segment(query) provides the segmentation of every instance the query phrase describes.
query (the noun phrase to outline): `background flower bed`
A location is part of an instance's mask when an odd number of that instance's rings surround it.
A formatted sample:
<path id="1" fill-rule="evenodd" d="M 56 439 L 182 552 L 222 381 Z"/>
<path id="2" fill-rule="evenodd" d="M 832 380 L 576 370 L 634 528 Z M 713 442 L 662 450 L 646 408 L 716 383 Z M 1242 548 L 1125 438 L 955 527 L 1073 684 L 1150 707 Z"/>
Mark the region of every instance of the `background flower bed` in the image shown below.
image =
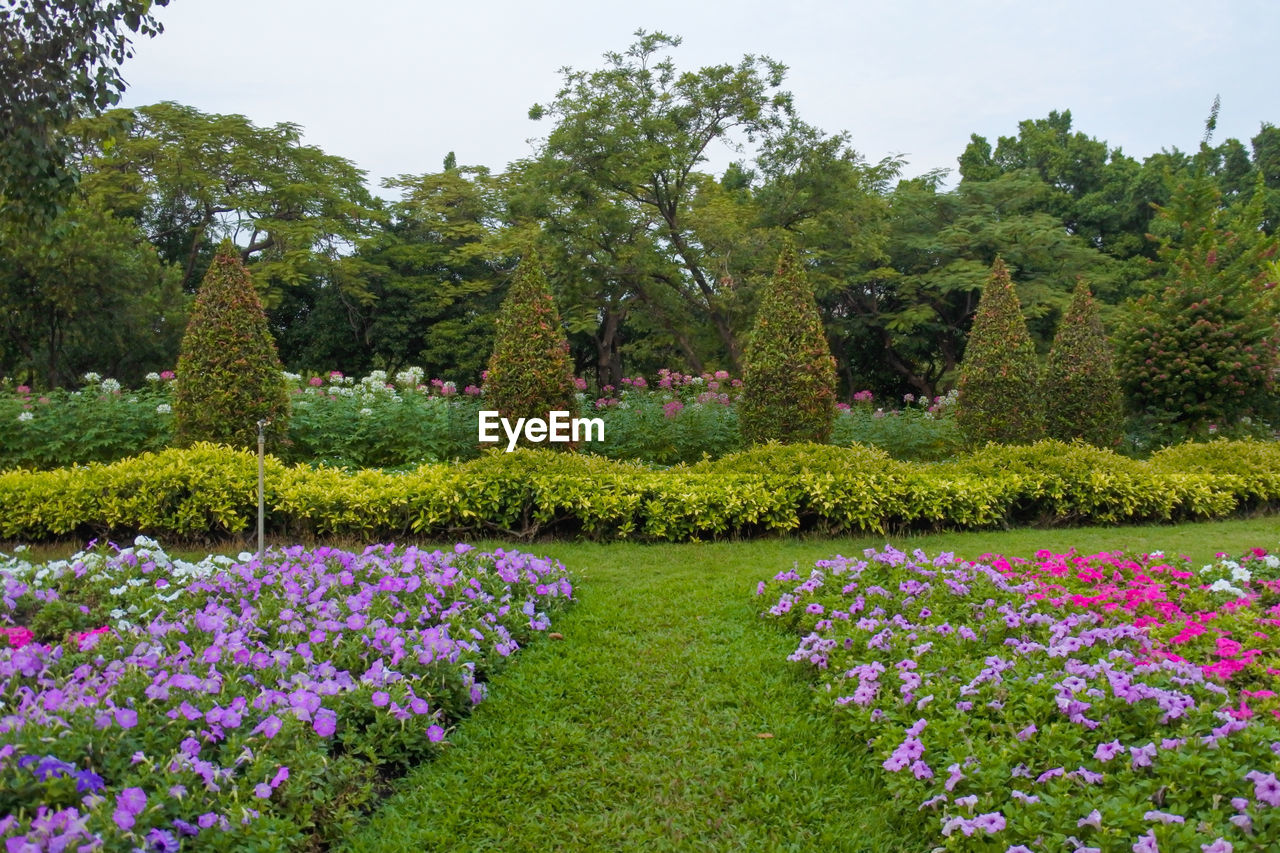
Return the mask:
<path id="1" fill-rule="evenodd" d="M 193 837 L 203 850 L 328 844 L 345 836 L 388 778 L 439 751 L 449 727 L 485 696 L 487 679 L 571 601 L 572 585 L 561 564 L 517 552 L 480 553 L 463 544 L 448 552 L 373 546 L 360 553 L 298 547 L 269 552 L 267 560 L 213 558 L 195 565 L 172 560 L 147 539 L 131 549 L 101 548 L 44 566 L 4 557 L 0 566 L 0 834 L 12 847 L 20 836 L 37 845 L 97 843 L 175 850 L 178 839 Z"/>
<path id="2" fill-rule="evenodd" d="M 352 468 L 406 468 L 428 462 L 477 458 L 484 447 L 477 442 L 478 411 L 486 407 L 481 387 L 425 379 L 421 370 L 410 368 L 390 376 L 379 370 L 357 380 L 336 371 L 324 376 L 285 375 L 291 389 L 292 410 L 287 443 L 279 453 L 284 462 Z M 173 440 L 172 373 L 152 374 L 145 388 L 128 390 L 112 379 L 89 374 L 82 390 L 34 394 L 28 387 L 0 385 L 0 422 L 11 426 L 0 432 L 0 468 L 47 469 L 73 463 L 110 462 L 169 446 Z M 603 419 L 606 439 L 583 449 L 609 458 L 670 465 L 715 458 L 744 449 L 735 404 L 742 383 L 723 371 L 697 376 L 662 370 L 652 383 L 641 377 L 625 378 L 619 387 L 608 386 L 591 395 L 579 379 L 581 415 Z M 943 459 L 959 451 L 962 442 L 951 415 L 955 396 L 931 401 L 911 397 L 900 410 L 872 400 L 870 392 L 859 392 L 852 406 L 840 406 L 830 443 L 843 447 L 858 443 L 880 447 L 897 459 Z"/>
<path id="3" fill-rule="evenodd" d="M 492 451 L 467 463 L 426 465 L 406 472 L 360 471 L 290 466 L 268 458 L 266 488 L 268 530 L 282 537 L 350 536 L 367 540 L 488 535 L 523 538 L 547 536 L 668 541 L 812 531 L 828 534 L 997 527 L 1026 524 L 1104 524 L 1219 518 L 1280 507 L 1280 446 L 1273 442 L 1229 441 L 1172 447 L 1142 462 L 1084 445 L 1048 441 L 1021 447 L 989 446 L 951 462 L 906 464 L 872 448 L 815 445 L 763 446 L 713 460 L 658 470 L 640 464 L 545 450 Z M 188 539 L 224 538 L 249 531 L 256 516 L 256 456 L 210 444 L 185 450 L 167 450 L 106 465 L 0 473 L 0 540 L 31 542 L 70 537 L 158 535 Z"/>
<path id="4" fill-rule="evenodd" d="M 1280 559 L 1261 550 L 1193 572 L 1185 560 L 1104 554 L 1086 557 L 1042 552 L 1029 564 L 995 557 L 973 564 L 886 548 L 854 559 L 821 560 L 805 574 L 787 570 L 756 589 L 769 605 L 765 615 L 804 636 L 791 658 L 815 672 L 820 699 L 849 737 L 873 749 L 882 772 L 867 784 L 883 787 L 904 828 L 916 827 L 919 845 L 939 844 L 950 850 L 1266 850 L 1280 831 L 1280 699 L 1276 691 L 1280 667 Z"/>

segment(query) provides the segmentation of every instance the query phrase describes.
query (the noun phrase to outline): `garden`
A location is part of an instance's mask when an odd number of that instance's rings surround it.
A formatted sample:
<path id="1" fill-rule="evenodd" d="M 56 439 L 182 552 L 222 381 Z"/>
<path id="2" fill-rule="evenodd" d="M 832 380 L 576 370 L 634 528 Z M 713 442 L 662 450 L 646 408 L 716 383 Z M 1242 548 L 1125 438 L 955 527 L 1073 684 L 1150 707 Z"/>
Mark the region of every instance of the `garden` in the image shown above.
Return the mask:
<path id="1" fill-rule="evenodd" d="M 333 190 L 333 207 L 370 214 L 359 232 L 323 233 L 261 217 L 209 244 L 213 215 L 156 248 L 131 237 L 154 205 L 137 200 L 129 219 L 93 207 L 131 196 L 169 167 L 146 136 L 197 135 L 206 116 L 171 103 L 120 116 L 119 128 L 82 126 L 86 189 L 52 231 L 5 220 L 0 288 L 97 265 L 57 261 L 78 228 L 118 234 L 101 255 L 136 278 L 149 318 L 120 313 L 136 344 L 114 354 L 114 377 L 83 366 L 109 334 L 69 308 L 10 299 L 0 362 L 0 835 L 8 851 L 759 850 L 1261 853 L 1280 836 L 1280 331 L 1273 205 L 1265 175 L 1220 186 L 1209 141 L 1127 228 L 1148 242 L 1067 233 L 1044 211 L 971 210 L 974 179 L 955 196 L 866 167 L 841 141 L 784 134 L 753 57 L 731 76 L 751 88 L 724 102 L 765 139 L 759 176 L 739 164 L 719 182 L 692 174 L 699 195 L 670 203 L 699 159 L 665 170 L 652 151 L 635 181 L 585 170 L 567 185 L 557 155 L 576 150 L 598 86 L 629 98 L 653 84 L 642 63 L 676 39 L 646 34 L 605 76 L 577 75 L 547 110 L 560 120 L 529 180 L 460 168 L 391 182 L 407 195 L 384 210 Z M 988 219 L 1051 248 L 1028 251 L 1017 238 L 951 257 L 966 238 L 951 226 L 941 249 L 916 232 L 938 198 L 965 228 Z M 645 120 L 646 133 L 687 134 L 700 106 Z M 816 178 L 775 160 L 812 148 Z M 551 447 L 546 424 L 596 425 Z M 244 147 L 257 129 L 231 120 L 217 133 Z M 298 129 L 282 128 L 273 162 L 290 160 Z M 623 227 L 633 207 L 648 203 L 662 215 Z M 352 171 L 311 149 L 308 168 Z M 158 205 L 177 223 L 184 190 Z M 484 424 L 501 422 L 507 438 L 488 444 Z M 589 220 L 625 236 L 580 231 Z"/>

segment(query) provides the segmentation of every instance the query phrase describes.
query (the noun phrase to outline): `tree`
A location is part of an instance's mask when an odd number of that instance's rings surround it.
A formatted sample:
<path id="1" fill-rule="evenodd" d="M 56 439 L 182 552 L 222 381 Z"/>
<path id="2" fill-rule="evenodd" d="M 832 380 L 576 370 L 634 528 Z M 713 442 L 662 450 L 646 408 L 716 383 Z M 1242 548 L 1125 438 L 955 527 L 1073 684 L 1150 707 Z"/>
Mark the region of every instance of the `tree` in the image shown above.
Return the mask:
<path id="1" fill-rule="evenodd" d="M 685 320 L 710 326 L 723 357 L 736 369 L 742 348 L 732 322 L 735 292 L 717 277 L 689 222 L 689 208 L 700 179 L 696 171 L 714 142 L 734 142 L 737 135 L 751 140 L 783 128 L 783 118 L 791 112 L 790 96 L 779 89 L 786 69 L 765 57 L 746 56 L 736 65 L 709 66 L 694 72 L 678 73 L 670 57 L 655 61 L 658 51 L 679 46 L 681 39 L 641 30 L 626 53 L 606 52 L 606 68 L 591 72 L 564 70 L 564 85 L 550 104 L 533 106 L 529 116 L 535 120 L 550 115 L 557 120 L 538 158 L 555 182 L 550 188 L 562 211 L 610 210 L 602 222 L 620 230 L 621 240 L 605 234 L 582 242 L 637 247 L 649 255 L 638 266 L 636 298 L 652 307 L 654 315 L 664 318 L 671 334 L 681 341 L 692 366 L 699 369 L 706 356 L 695 349 Z M 569 215 L 561 218 L 589 228 L 589 218 Z M 650 232 L 643 242 L 627 239 L 642 230 Z"/>
<path id="2" fill-rule="evenodd" d="M 244 448 L 256 447 L 257 421 L 268 420 L 267 437 L 273 446 L 287 433 L 289 402 L 281 365 L 253 281 L 230 240 L 225 240 L 215 255 L 199 291 L 183 338 L 178 361 L 174 407 L 176 442 L 185 446 L 197 441 L 211 441 Z"/>
<path id="3" fill-rule="evenodd" d="M 825 442 L 830 435 L 835 409 L 835 367 L 813 296 L 794 245 L 788 243 L 779 259 L 776 274 L 760 305 L 746 353 L 743 391 L 738 406 L 742 434 L 748 442 L 761 443 L 773 440 L 785 442 Z"/>
<path id="4" fill-rule="evenodd" d="M 328 370 L 338 363 L 348 372 L 378 367 L 392 373 L 411 363 L 424 369 L 428 376 L 452 379 L 460 385 L 477 383 L 493 348 L 494 321 L 501 299 L 501 281 L 512 265 L 501 239 L 505 232 L 501 182 L 482 167 L 457 167 L 456 160 L 442 172 L 417 176 L 403 175 L 383 182 L 386 188 L 399 191 L 400 199 L 388 204 L 389 221 L 358 244 L 355 252 L 339 264 L 333 280 L 324 288 L 302 288 L 289 292 L 273 315 L 281 319 L 279 337 L 286 362 L 296 369 Z"/>
<path id="5" fill-rule="evenodd" d="M 1154 425 L 1164 428 L 1168 439 L 1183 433 L 1206 434 L 1211 426 L 1226 428 L 1251 418 L 1272 416 L 1276 408 L 1276 373 L 1280 366 L 1280 297 L 1275 264 L 1280 238 L 1262 229 L 1264 193 L 1255 191 L 1248 204 L 1232 209 L 1222 207 L 1221 194 L 1203 169 L 1199 169 L 1177 189 L 1170 204 L 1160 209 L 1160 255 L 1167 271 L 1144 295 L 1132 303 L 1118 335 L 1118 361 L 1123 384 L 1133 409 Z"/>
<path id="6" fill-rule="evenodd" d="M 61 216 L 44 229 L 34 230 L 0 220 L 0 375 L 25 377 L 27 384 L 49 387 L 77 384 L 86 371 L 100 372 L 130 385 L 140 384 L 145 374 L 172 368 L 177 355 L 188 299 L 182 292 L 175 271 L 165 267 L 133 221 L 115 216 L 76 192 Z"/>
<path id="7" fill-rule="evenodd" d="M 519 418 L 547 418 L 550 411 L 576 412 L 576 389 L 564 331 L 536 251 L 528 250 L 518 266 L 496 321 L 497 333 L 484 384 L 486 408 L 492 408 L 513 423 Z"/>
<path id="8" fill-rule="evenodd" d="M 112 211 L 137 220 L 163 260 L 180 268 L 184 290 L 194 291 L 220 241 L 230 237 L 270 305 L 276 304 L 287 289 L 338 279 L 333 269 L 350 245 L 369 233 L 383 215 L 363 184 L 364 173 L 347 160 L 301 144 L 301 127 L 287 122 L 260 129 L 243 116 L 206 114 L 190 107 L 166 102 L 130 110 L 113 110 L 98 118 L 77 122 L 72 128 L 78 141 L 84 189 Z"/>
<path id="9" fill-rule="evenodd" d="M 1042 391 L 1045 408 L 1046 432 L 1049 437 L 1066 441 L 1078 438 L 1101 447 L 1114 447 L 1120 439 L 1123 419 L 1123 402 L 1110 342 L 1102 325 L 1098 309 L 1086 282 L 1081 277 L 1074 292 L 1072 302 L 1060 325 L 1048 357 Z"/>
<path id="10" fill-rule="evenodd" d="M 62 131 L 71 120 L 82 114 L 97 114 L 117 103 L 125 85 L 118 67 L 133 54 L 128 33 L 154 36 L 163 30 L 151 13 L 152 6 L 166 6 L 169 0 L 9 0 L 0 11 L 0 124 L 5 129 L 0 138 L 0 212 L 17 223 L 45 226 L 64 208 L 78 175 L 68 158 L 70 147 Z"/>
<path id="11" fill-rule="evenodd" d="M 1043 418 L 1038 388 L 1039 370 L 1036 354 L 1022 314 L 1020 302 L 1003 259 L 998 257 L 993 265 L 974 318 L 964 359 L 960 367 L 959 396 L 956 415 L 958 424 L 971 443 L 995 442 L 1012 444 L 1033 442 L 1043 435 Z"/>

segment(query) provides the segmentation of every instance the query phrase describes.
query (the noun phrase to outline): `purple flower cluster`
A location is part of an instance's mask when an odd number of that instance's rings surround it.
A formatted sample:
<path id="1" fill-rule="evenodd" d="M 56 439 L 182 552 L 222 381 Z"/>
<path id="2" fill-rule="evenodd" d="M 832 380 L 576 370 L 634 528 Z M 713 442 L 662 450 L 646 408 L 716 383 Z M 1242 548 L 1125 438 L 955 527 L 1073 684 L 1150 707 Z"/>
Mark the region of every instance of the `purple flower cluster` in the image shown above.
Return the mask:
<path id="1" fill-rule="evenodd" d="M 784 572 L 756 589 L 767 601 L 763 615 L 793 628 L 803 637 L 791 660 L 814 668 L 824 698 L 841 709 L 841 723 L 877 751 L 886 796 L 937 815 L 937 835 L 924 841 L 959 850 L 1110 850 L 1124 837 L 1127 849 L 1265 850 L 1264 839 L 1280 836 L 1280 788 L 1274 765 L 1280 745 L 1280 725 L 1271 714 L 1242 718 L 1233 712 L 1234 693 L 1195 663 L 1156 654 L 1158 639 L 1121 609 L 1098 612 L 1065 606 L 1038 579 L 1012 576 L 991 564 L 959 563 L 948 553 L 936 557 L 890 549 L 819 561 L 810 572 Z M 1257 631 L 1272 631 L 1260 613 Z M 1235 814 L 1222 810 L 1225 802 L 1238 803 Z M 1152 581 L 1144 577 L 1144 594 L 1151 594 Z M 1045 553 L 1045 563 L 1063 560 Z"/>
<path id="2" fill-rule="evenodd" d="M 113 596 L 113 623 L 87 644 L 75 638 L 0 648 L 0 792 L 0 803 L 13 811 L 0 819 L 0 836 L 11 850 L 100 844 L 176 851 L 180 839 L 211 831 L 241 831 L 265 813 L 288 819 L 315 791 L 291 792 L 289 779 L 302 775 L 321 786 L 334 751 L 372 756 L 376 764 L 398 765 L 429 757 L 444 739 L 448 727 L 486 696 L 482 677 L 550 624 L 550 616 L 571 601 L 573 589 L 563 565 L 517 552 L 478 553 L 465 544 L 444 552 L 376 545 L 359 552 L 295 547 L 270 553 L 264 562 L 215 558 L 196 565 L 176 563 L 148 543 L 113 554 L 86 553 L 50 567 L 0 561 L 0 624 L 56 601 L 73 602 L 77 592 Z"/>

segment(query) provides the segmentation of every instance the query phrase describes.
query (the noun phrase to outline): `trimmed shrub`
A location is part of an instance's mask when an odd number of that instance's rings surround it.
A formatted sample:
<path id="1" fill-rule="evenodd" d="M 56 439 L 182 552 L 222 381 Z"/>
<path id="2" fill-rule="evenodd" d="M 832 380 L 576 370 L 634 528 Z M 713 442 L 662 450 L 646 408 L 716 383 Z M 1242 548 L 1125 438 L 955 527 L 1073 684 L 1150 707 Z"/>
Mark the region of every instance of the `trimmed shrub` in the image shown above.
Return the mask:
<path id="1" fill-rule="evenodd" d="M 1239 512 L 1280 509 L 1280 443 L 1237 441 L 1168 449 L 1144 463 L 1084 444 L 1046 441 L 1028 446 L 989 445 L 955 462 L 918 464 L 895 461 L 876 448 L 815 445 L 766 445 L 699 464 L 658 470 L 594 456 L 528 449 L 489 453 L 464 464 L 432 464 L 404 473 L 287 467 L 270 458 L 266 474 L 267 526 L 271 534 L 293 538 L 331 536 L 373 539 L 558 536 L 669 541 L 816 531 L 831 535 L 995 527 L 1016 524 L 1111 523 L 1220 518 Z M 162 535 L 193 540 L 246 535 L 256 511 L 254 454 L 217 445 L 203 444 L 113 463 L 41 472 L 0 472 L 0 540 L 32 541 L 63 537 Z"/>
<path id="2" fill-rule="evenodd" d="M 498 412 L 514 424 L 518 418 L 547 418 L 550 411 L 566 411 L 576 414 L 576 389 L 566 336 L 539 258 L 531 248 L 519 264 L 496 320 L 496 337 L 484 384 L 484 407 Z"/>
<path id="3" fill-rule="evenodd" d="M 1097 306 L 1085 281 L 1081 278 L 1075 289 L 1072 302 L 1058 329 L 1048 359 L 1042 393 L 1045 409 L 1045 424 L 1048 437 L 1063 440 L 1080 439 L 1100 447 L 1113 447 L 1120 442 L 1123 419 L 1121 391 L 1114 364 L 1114 356 L 1101 322 Z"/>
<path id="4" fill-rule="evenodd" d="M 814 296 L 794 246 L 788 243 L 781 254 L 773 281 L 763 297 L 745 354 L 743 392 L 738 404 L 742 435 L 748 443 L 781 442 L 825 442 L 831 434 L 836 398 L 836 368 L 821 322 Z"/>
<path id="5" fill-rule="evenodd" d="M 973 445 L 991 442 L 1010 444 L 1030 443 L 1043 436 L 1043 418 L 1038 386 L 1039 372 L 1037 357 L 1022 314 L 1019 300 L 1003 260 L 997 257 L 977 309 L 962 362 L 956 418 L 961 430 Z"/>
<path id="6" fill-rule="evenodd" d="M 200 441 L 210 441 L 240 448 L 256 448 L 258 420 L 270 421 L 267 431 L 269 446 L 276 446 L 287 430 L 290 405 L 282 368 L 255 286 L 229 239 L 220 246 L 202 284 L 184 334 L 178 362 L 174 402 L 175 444 L 185 447 Z"/>

